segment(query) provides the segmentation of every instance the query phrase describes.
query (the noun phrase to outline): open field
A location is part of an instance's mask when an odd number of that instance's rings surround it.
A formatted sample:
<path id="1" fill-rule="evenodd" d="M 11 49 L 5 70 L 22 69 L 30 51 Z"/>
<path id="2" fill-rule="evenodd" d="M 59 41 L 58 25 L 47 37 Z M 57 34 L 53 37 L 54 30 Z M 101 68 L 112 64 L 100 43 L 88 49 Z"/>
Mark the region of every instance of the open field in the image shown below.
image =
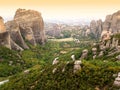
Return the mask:
<path id="1" fill-rule="evenodd" d="M 50 39 L 48 40 L 60 42 L 69 41 L 73 41 L 73 38 L 66 38 L 62 39 Z"/>

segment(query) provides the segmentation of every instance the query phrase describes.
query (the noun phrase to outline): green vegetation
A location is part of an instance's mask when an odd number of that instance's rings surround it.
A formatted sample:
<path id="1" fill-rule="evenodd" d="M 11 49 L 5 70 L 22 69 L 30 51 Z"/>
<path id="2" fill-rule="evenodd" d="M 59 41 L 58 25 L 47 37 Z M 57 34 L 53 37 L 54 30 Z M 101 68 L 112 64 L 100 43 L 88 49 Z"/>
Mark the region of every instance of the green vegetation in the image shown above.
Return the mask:
<path id="1" fill-rule="evenodd" d="M 111 62 L 106 65 L 102 62 L 100 60 L 100 63 L 89 62 L 83 61 L 82 68 L 83 69 L 77 72 L 78 73 L 73 73 L 73 62 L 70 62 L 70 63 L 66 65 L 65 63 L 61 63 L 58 65 L 53 66 L 49 65 L 45 67 L 44 68 L 43 72 L 40 72 L 43 70 L 39 67 L 41 66 L 36 66 L 31 69 L 30 73 L 26 75 L 27 74 L 21 73 L 16 75 L 10 78 L 10 82 L 2 86 L 1 89 L 6 90 L 15 90 L 16 88 L 19 90 L 70 90 L 68 89 L 73 90 L 93 90 L 97 87 L 101 89 L 108 90 L 113 90 L 116 88 L 112 86 L 112 85 L 115 78 L 113 77 L 113 73 L 118 73 L 120 69 L 119 64 L 120 66 L 120 63 L 116 65 L 112 65 L 112 67 L 110 63 L 112 63 Z M 57 67 L 57 70 L 53 75 L 52 70 L 55 68 L 53 67 Z M 65 71 L 63 73 L 62 71 L 63 67 L 65 67 Z M 96 65 L 97 63 L 97 67 Z"/>
<path id="2" fill-rule="evenodd" d="M 71 33 L 72 34 L 70 31 L 66 30 L 65 30 L 61 32 L 63 34 L 63 38 L 67 38 L 71 37 Z"/>
<path id="3" fill-rule="evenodd" d="M 120 62 L 115 62 L 115 57 L 120 54 L 120 53 L 115 54 L 110 57 L 109 56 L 105 56 L 97 58 L 94 61 L 92 58 L 91 43 L 92 45 L 93 41 L 80 41 L 82 42 L 77 44 L 73 41 L 68 41 L 70 42 L 65 41 L 61 42 L 53 41 L 48 41 L 44 46 L 38 45 L 36 47 L 30 46 L 30 49 L 19 52 L 8 49 L 4 47 L 0 47 L 0 81 L 7 79 L 11 80 L 10 81 L 4 85 L 0 86 L 0 90 L 17 90 L 15 89 L 22 90 L 97 90 L 94 88 L 98 88 L 101 90 L 117 90 L 117 88 L 113 86 L 113 82 L 115 79 L 115 77 L 113 77 L 113 74 L 117 74 L 120 70 Z M 89 50 L 88 56 L 89 57 L 84 60 L 82 60 L 82 66 L 81 64 L 82 69 L 73 74 L 73 69 L 74 63 L 71 58 L 71 56 L 73 53 L 78 61 L 82 53 L 82 50 L 86 48 Z M 52 65 L 52 61 L 57 57 L 59 57 L 59 64 L 57 65 Z M 53 75 L 52 71 L 56 66 L 57 70 Z M 27 74 L 24 73 L 24 70 L 29 70 L 31 71 Z M 106 50 L 105 55 L 107 55 L 110 50 L 108 50 L 110 49 Z M 63 73 L 62 70 L 65 66 L 65 70 Z M 67 61 L 71 62 L 67 64 L 66 65 Z M 10 66 L 10 61 L 12 61 L 12 63 Z"/>

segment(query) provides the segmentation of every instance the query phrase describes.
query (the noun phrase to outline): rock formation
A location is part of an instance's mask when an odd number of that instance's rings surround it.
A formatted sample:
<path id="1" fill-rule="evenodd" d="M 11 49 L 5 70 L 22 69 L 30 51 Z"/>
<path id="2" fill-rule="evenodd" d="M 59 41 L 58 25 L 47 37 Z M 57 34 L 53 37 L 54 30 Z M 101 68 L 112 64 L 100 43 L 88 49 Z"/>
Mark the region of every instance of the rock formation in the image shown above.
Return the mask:
<path id="1" fill-rule="evenodd" d="M 0 45 L 5 46 L 11 49 L 18 50 L 23 51 L 21 50 L 28 49 L 29 49 L 29 48 L 26 43 L 25 41 L 26 41 L 35 46 L 37 45 L 35 44 L 44 44 L 46 40 L 45 34 L 44 31 L 44 23 L 40 13 L 36 11 L 32 10 L 18 9 L 15 14 L 14 19 L 15 20 L 9 21 L 4 24 L 2 17 L 0 17 Z"/>
<path id="2" fill-rule="evenodd" d="M 82 52 L 82 54 L 80 58 L 80 60 L 83 59 L 87 58 L 88 54 L 88 50 L 86 49 L 85 48 Z"/>
<path id="3" fill-rule="evenodd" d="M 19 26 L 14 20 L 12 21 L 8 21 L 6 24 L 6 29 L 9 33 L 12 40 L 21 47 L 25 49 L 28 49 L 29 48 L 26 44 L 21 34 L 19 27 Z"/>
<path id="4" fill-rule="evenodd" d="M 111 21 L 112 15 L 107 15 L 105 20 L 103 24 L 103 30 L 109 30 Z"/>
<path id="5" fill-rule="evenodd" d="M 94 21 L 96 20 L 92 20 L 90 23 L 90 32 L 97 38 L 99 38 L 103 29 L 102 22 L 101 18 L 100 20 Z"/>
<path id="6" fill-rule="evenodd" d="M 115 79 L 114 83 L 112 84 L 116 87 L 120 87 L 120 71 Z"/>
<path id="7" fill-rule="evenodd" d="M 44 28 L 44 23 L 40 13 L 36 11 L 32 10 L 18 9 L 16 12 L 15 17 L 14 15 L 14 20 L 17 22 L 20 27 L 20 29 L 23 29 L 21 31 L 25 36 L 26 39 L 35 45 L 35 42 L 39 44 L 44 44 L 46 39 L 45 37 Z"/>
<path id="8" fill-rule="evenodd" d="M 81 70 L 81 66 L 80 65 L 82 64 L 81 60 L 76 60 L 74 63 L 74 74 L 77 70 Z"/>
<path id="9" fill-rule="evenodd" d="M 107 15 L 105 20 L 103 23 L 102 20 L 97 20 L 99 21 L 92 20 L 90 23 L 90 27 L 89 25 L 90 29 L 90 33 L 91 33 L 96 37 L 98 38 L 103 35 L 100 34 L 103 34 L 105 32 L 111 32 L 111 34 L 113 34 L 120 33 L 120 11 L 117 12 L 111 15 Z"/>
<path id="10" fill-rule="evenodd" d="M 91 33 L 94 33 L 92 34 L 96 35 L 97 29 L 97 24 L 95 20 L 92 20 L 90 23 L 90 27 Z"/>
<path id="11" fill-rule="evenodd" d="M 11 49 L 10 40 L 10 36 L 8 32 L 7 32 L 5 27 L 3 18 L 1 16 L 0 19 L 0 46 L 4 46 Z"/>
<path id="12" fill-rule="evenodd" d="M 106 21 L 105 19 L 103 26 L 103 30 L 109 30 L 114 33 L 116 33 L 120 32 L 120 11 L 117 12 L 111 15 L 107 15 L 106 17 Z"/>

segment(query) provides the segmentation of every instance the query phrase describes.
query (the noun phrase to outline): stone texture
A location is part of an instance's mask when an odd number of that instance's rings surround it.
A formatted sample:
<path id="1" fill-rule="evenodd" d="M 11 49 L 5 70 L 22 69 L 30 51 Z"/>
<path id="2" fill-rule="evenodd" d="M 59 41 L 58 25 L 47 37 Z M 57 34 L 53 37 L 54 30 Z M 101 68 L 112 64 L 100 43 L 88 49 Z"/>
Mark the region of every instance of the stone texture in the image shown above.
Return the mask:
<path id="1" fill-rule="evenodd" d="M 109 31 L 106 30 L 103 30 L 101 34 L 101 37 L 102 41 L 109 40 L 110 39 L 112 34 L 111 31 L 107 30 Z"/>
<path id="2" fill-rule="evenodd" d="M 6 25 L 6 29 L 10 34 L 11 39 L 17 44 L 21 47 L 25 49 L 29 49 L 29 48 L 25 42 L 21 34 L 19 27 L 19 25 L 13 20 L 14 21 L 9 21 L 4 25 Z"/>
<path id="3" fill-rule="evenodd" d="M 100 18 L 97 22 L 97 37 L 100 37 L 101 34 L 103 29 L 103 23 L 101 19 Z"/>
<path id="4" fill-rule="evenodd" d="M 25 41 L 27 41 L 31 44 L 35 46 L 37 45 L 35 44 L 44 44 L 46 40 L 45 34 L 44 31 L 44 23 L 40 13 L 36 11 L 32 10 L 18 9 L 15 14 L 14 19 L 15 20 L 9 21 L 4 24 L 4 22 L 1 16 L 0 19 L 0 44 L 1 46 L 5 46 L 11 49 L 17 50 L 21 51 L 25 49 L 29 49 L 29 48 L 26 43 Z"/>
<path id="5" fill-rule="evenodd" d="M 58 57 L 54 59 L 52 65 L 54 65 L 58 63 L 59 63 L 58 58 Z"/>
<path id="6" fill-rule="evenodd" d="M 113 86 L 118 87 L 120 87 L 120 71 L 115 79 L 114 84 L 113 82 Z"/>
<path id="7" fill-rule="evenodd" d="M 97 48 L 92 48 L 93 55 L 96 55 L 97 53 Z"/>
<path id="8" fill-rule="evenodd" d="M 112 16 L 113 15 L 107 15 L 105 20 L 103 24 L 103 30 L 109 30 L 111 22 Z"/>
<path id="9" fill-rule="evenodd" d="M 86 49 L 85 48 L 82 52 L 82 54 L 80 58 L 80 59 L 84 59 L 87 58 L 88 54 L 88 50 Z"/>
<path id="10" fill-rule="evenodd" d="M 18 45 L 11 39 L 10 41 L 11 45 L 11 49 L 19 51 L 21 51 L 25 50 Z"/>
<path id="11" fill-rule="evenodd" d="M 26 27 L 23 22 L 21 25 L 20 23 L 20 29 L 21 33 L 25 39 L 26 40 L 33 45 L 36 46 L 36 43 L 34 35 L 31 27 Z"/>
<path id="12" fill-rule="evenodd" d="M 119 62 L 120 60 L 120 55 L 119 55 L 117 56 L 116 57 L 116 58 Z"/>
<path id="13" fill-rule="evenodd" d="M 82 69 L 81 68 L 80 64 L 82 63 L 81 60 L 76 60 L 74 63 L 74 73 L 78 70 Z"/>
<path id="14" fill-rule="evenodd" d="M 4 32 L 0 33 L 0 46 L 4 46 L 11 49 L 10 38 L 10 36 L 8 32 Z"/>
<path id="15" fill-rule="evenodd" d="M 14 19 L 20 26 L 22 29 L 23 27 L 21 27 L 23 25 L 24 22 L 24 27 L 25 28 L 27 28 L 28 31 L 28 28 L 30 29 L 31 28 L 35 39 L 36 43 L 40 44 L 44 44 L 46 40 L 44 29 L 44 23 L 40 13 L 36 11 L 32 10 L 18 9 L 16 12 L 15 17 L 14 15 Z M 31 40 L 32 34 L 29 39 Z M 26 29 L 24 29 L 25 31 Z"/>
<path id="16" fill-rule="evenodd" d="M 93 19 L 90 23 L 90 30 L 92 34 L 93 32 L 93 35 L 97 38 L 99 38 L 102 32 L 103 28 L 103 23 L 101 19 L 100 19 L 96 21 L 94 20 Z"/>
<path id="17" fill-rule="evenodd" d="M 116 33 L 120 32 L 120 11 L 117 11 L 117 12 L 111 15 L 107 15 L 106 18 L 106 19 L 103 25 L 103 30 L 111 30 L 112 33 Z"/>
<path id="18" fill-rule="evenodd" d="M 92 34 L 96 35 L 97 29 L 97 24 L 95 20 L 92 20 L 90 23 L 90 27 L 91 33 L 94 33 Z"/>
<path id="19" fill-rule="evenodd" d="M 0 16 L 0 33 L 6 32 L 6 28 L 5 27 L 3 18 Z"/>
<path id="20" fill-rule="evenodd" d="M 4 46 L 11 49 L 10 40 L 10 36 L 8 32 L 6 30 L 3 18 L 0 16 L 0 46 Z"/>
<path id="21" fill-rule="evenodd" d="M 75 55 L 71 55 L 71 58 L 74 62 L 75 60 Z"/>
<path id="22" fill-rule="evenodd" d="M 98 57 L 102 57 L 104 54 L 103 50 L 102 52 L 101 50 L 98 56 Z"/>

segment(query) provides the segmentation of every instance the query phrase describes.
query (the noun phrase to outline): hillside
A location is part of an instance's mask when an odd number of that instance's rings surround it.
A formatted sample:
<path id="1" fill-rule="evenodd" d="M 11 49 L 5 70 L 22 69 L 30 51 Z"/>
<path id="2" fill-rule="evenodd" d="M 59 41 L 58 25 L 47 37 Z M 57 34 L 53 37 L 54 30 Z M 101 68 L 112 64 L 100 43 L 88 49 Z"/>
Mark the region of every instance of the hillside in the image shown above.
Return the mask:
<path id="1" fill-rule="evenodd" d="M 67 89 L 74 90 L 116 90 L 120 87 L 113 86 L 114 81 L 118 74 L 120 70 L 120 64 L 119 59 L 115 58 L 120 54 L 120 52 L 116 52 L 116 53 L 109 56 L 110 52 L 114 51 L 115 47 L 112 50 L 110 47 L 106 48 L 102 57 L 98 57 L 98 56 L 100 52 L 99 43 L 95 45 L 90 47 L 90 45 L 86 46 L 85 45 L 81 46 L 81 44 L 76 45 L 72 40 L 70 44 L 69 40 L 68 42 L 62 42 L 50 41 L 43 46 L 31 47 L 31 49 L 29 50 L 24 50 L 22 53 L 22 59 L 26 61 L 26 65 L 31 65 L 27 62 L 30 61 L 32 65 L 15 74 L 10 77 L 7 78 L 9 78 L 9 82 L 1 86 L 0 87 L 1 90 L 16 90 L 16 88 L 19 90 L 69 90 Z M 76 62 L 71 60 L 71 55 L 75 55 L 76 61 L 81 60 L 82 64 L 80 64 L 81 68 L 74 73 L 74 62 Z M 83 60 L 79 59 L 83 56 L 83 51 L 87 48 L 88 50 L 88 55 Z M 94 53 L 92 50 L 93 46 L 95 48 L 96 46 L 97 50 L 97 56 L 94 60 L 93 58 Z M 54 65 L 52 65 L 52 61 L 53 61 L 55 57 L 59 57 L 59 63 Z M 114 35 L 113 37 L 118 39 L 118 35 Z M 66 53 L 64 54 L 60 52 L 62 51 L 66 51 Z M 65 47 L 63 46 L 67 43 L 68 45 Z"/>
<path id="2" fill-rule="evenodd" d="M 90 26 L 83 26 L 85 27 L 77 26 L 67 26 L 63 27 L 64 30 L 62 31 L 63 37 L 54 37 L 52 39 L 50 38 L 46 41 L 45 33 L 44 28 L 44 23 L 40 13 L 36 11 L 32 10 L 18 9 L 13 19 L 15 20 L 9 21 L 4 24 L 2 17 L 0 19 L 0 90 L 17 90 L 15 89 L 22 90 L 119 90 L 120 86 L 120 44 L 119 21 L 119 15 L 120 15 L 119 11 L 113 14 L 108 23 L 108 16 L 104 22 L 100 21 L 102 20 L 96 21 L 91 21 Z M 59 33 L 54 30 L 60 30 L 57 24 L 50 24 L 49 22 L 47 29 L 53 30 L 57 36 Z M 51 30 L 48 34 L 54 34 Z M 113 27 L 114 25 L 117 29 Z M 115 24 L 114 22 L 115 19 Z M 112 27 L 112 32 L 111 30 Z"/>

